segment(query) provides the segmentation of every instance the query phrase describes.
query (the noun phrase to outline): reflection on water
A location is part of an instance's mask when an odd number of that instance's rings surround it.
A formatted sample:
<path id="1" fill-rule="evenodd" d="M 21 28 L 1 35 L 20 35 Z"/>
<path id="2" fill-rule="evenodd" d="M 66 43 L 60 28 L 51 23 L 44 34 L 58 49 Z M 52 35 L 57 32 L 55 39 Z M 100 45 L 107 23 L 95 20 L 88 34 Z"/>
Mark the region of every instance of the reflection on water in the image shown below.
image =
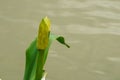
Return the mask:
<path id="1" fill-rule="evenodd" d="M 57 34 L 64 35 L 71 46 L 70 50 L 54 42 L 50 50 L 50 53 L 47 62 L 46 67 L 48 74 L 47 79 L 50 80 L 72 80 L 76 79 L 81 80 L 79 79 L 86 80 L 119 80 L 120 78 L 119 76 L 120 72 L 119 68 L 120 66 L 120 49 L 119 51 L 120 45 L 120 37 L 119 39 L 120 33 L 120 1 L 118 0 L 91 0 L 93 1 L 87 0 L 44 0 L 42 1 L 38 0 L 34 1 L 30 0 L 13 0 L 7 1 L 5 0 L 0 2 L 0 34 L 1 38 L 0 45 L 1 43 L 0 50 L 0 77 L 4 80 L 22 80 L 23 77 L 25 56 L 25 50 L 28 45 L 36 35 L 38 26 L 41 18 L 45 16 L 46 16 L 50 17 L 52 24 L 52 32 Z"/>

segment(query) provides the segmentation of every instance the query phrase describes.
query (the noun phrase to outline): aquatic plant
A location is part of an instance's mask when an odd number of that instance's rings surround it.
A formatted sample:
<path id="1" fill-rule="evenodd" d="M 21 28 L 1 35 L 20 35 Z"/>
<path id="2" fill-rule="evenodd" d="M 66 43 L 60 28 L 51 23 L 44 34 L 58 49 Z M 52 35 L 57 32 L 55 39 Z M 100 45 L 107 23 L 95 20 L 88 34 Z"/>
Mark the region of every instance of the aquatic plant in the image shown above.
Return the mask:
<path id="1" fill-rule="evenodd" d="M 44 67 L 48 54 L 49 49 L 51 44 L 53 40 L 56 40 L 62 44 L 68 47 L 69 48 L 70 46 L 65 43 L 64 37 L 55 35 L 50 32 L 50 21 L 46 16 L 45 19 L 44 17 L 40 23 L 39 27 L 38 34 L 37 38 L 35 38 L 27 49 L 26 52 L 26 60 L 25 69 L 24 76 L 24 80 L 45 80 L 45 77 L 47 73 L 46 72 L 44 69 Z"/>

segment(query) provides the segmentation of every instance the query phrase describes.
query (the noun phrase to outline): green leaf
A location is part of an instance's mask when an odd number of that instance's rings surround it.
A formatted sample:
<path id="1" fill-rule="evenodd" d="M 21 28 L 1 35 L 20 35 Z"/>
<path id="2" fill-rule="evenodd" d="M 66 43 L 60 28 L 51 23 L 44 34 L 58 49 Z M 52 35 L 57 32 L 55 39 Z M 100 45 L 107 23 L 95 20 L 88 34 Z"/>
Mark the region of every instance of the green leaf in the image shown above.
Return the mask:
<path id="1" fill-rule="evenodd" d="M 66 46 L 69 48 L 71 47 L 69 45 L 65 43 L 65 41 L 64 37 L 60 36 L 58 38 L 57 36 L 57 41 Z"/>
<path id="2" fill-rule="evenodd" d="M 40 70 L 40 72 L 41 76 L 43 76 L 43 73 L 44 69 L 43 69 L 47 58 L 49 49 L 52 42 L 52 41 L 56 40 L 60 42 L 61 44 L 66 45 L 69 49 L 69 45 L 66 44 L 64 38 L 62 36 L 58 36 L 51 34 L 50 34 L 49 38 L 49 42 L 47 48 L 45 50 L 41 51 L 39 49 L 38 50 L 36 46 L 37 42 L 37 39 L 36 39 L 31 43 L 29 47 L 26 51 L 26 64 L 25 69 L 24 80 L 35 80 L 36 74 L 37 76 L 36 69 L 37 71 L 37 66 L 42 67 L 40 69 L 38 72 L 38 74 Z M 38 61 L 37 63 L 39 57 L 40 59 L 39 63 Z M 41 55 L 38 55 L 39 54 Z"/>
<path id="3" fill-rule="evenodd" d="M 26 62 L 24 76 L 24 80 L 35 80 L 32 78 L 35 78 L 35 73 L 36 73 L 35 69 L 36 67 L 36 63 L 37 51 L 38 51 L 36 47 L 36 43 L 37 39 L 35 39 L 30 45 L 26 51 Z"/>

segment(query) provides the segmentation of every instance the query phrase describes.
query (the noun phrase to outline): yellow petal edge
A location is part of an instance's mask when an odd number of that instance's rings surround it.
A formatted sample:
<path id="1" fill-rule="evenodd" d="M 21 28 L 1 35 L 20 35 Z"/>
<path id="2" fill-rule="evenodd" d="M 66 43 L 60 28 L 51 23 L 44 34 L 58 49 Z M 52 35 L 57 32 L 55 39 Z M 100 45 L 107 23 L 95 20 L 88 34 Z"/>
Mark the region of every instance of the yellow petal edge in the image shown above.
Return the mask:
<path id="1" fill-rule="evenodd" d="M 43 18 L 39 26 L 38 34 L 37 41 L 37 49 L 43 49 L 44 50 L 48 45 L 49 38 L 50 28 L 50 24 L 51 26 L 50 21 L 46 16 L 45 18 Z"/>

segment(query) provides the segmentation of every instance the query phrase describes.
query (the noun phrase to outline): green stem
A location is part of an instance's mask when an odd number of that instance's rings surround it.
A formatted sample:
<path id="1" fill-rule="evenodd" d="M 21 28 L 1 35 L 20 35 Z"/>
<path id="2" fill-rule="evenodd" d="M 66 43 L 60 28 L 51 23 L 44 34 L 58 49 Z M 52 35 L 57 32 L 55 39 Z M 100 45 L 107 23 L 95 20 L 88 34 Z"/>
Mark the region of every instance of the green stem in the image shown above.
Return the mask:
<path id="1" fill-rule="evenodd" d="M 38 53 L 38 58 L 37 56 L 38 60 L 37 58 L 37 63 L 36 76 L 35 80 L 41 80 L 43 73 L 44 61 L 44 50 L 39 50 Z"/>

